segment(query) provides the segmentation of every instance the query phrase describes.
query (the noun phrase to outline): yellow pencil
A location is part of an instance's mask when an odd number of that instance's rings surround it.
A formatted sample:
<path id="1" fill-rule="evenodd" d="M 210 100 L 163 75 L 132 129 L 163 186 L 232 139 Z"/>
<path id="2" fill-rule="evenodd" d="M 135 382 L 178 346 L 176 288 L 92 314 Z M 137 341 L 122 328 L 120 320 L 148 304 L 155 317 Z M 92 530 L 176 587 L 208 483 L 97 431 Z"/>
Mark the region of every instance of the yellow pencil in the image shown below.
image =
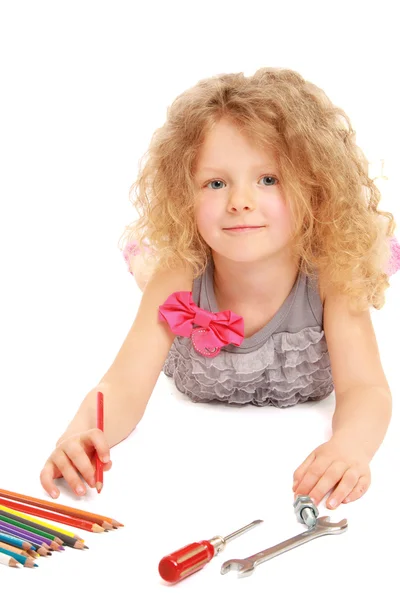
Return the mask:
<path id="1" fill-rule="evenodd" d="M 36 518 L 30 516 L 26 514 L 9 508 L 5 506 L 0 504 L 0 510 L 2 511 L 19 517 L 37 524 L 50 528 L 63 534 L 70 537 L 80 539 L 78 540 L 85 541 L 75 534 L 54 525 Z"/>

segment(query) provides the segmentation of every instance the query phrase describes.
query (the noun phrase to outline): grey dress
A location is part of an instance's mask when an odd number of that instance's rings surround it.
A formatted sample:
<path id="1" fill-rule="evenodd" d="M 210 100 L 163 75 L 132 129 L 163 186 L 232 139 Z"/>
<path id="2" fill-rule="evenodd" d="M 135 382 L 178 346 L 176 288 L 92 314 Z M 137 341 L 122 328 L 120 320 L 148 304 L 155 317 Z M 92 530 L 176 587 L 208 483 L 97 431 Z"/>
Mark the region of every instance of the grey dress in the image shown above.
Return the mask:
<path id="1" fill-rule="evenodd" d="M 197 402 L 217 401 L 237 405 L 251 404 L 259 406 L 272 405 L 283 408 L 310 400 L 320 400 L 328 396 L 333 390 L 333 385 L 330 361 L 323 329 L 323 308 L 316 284 L 300 271 L 290 293 L 282 305 L 265 327 L 243 341 L 239 348 L 231 344 L 222 348 L 216 357 L 204 357 L 194 349 L 190 338 L 176 336 L 164 365 L 164 373 L 173 379 L 178 390 Z M 211 260 L 202 276 L 194 280 L 192 294 L 193 300 L 197 306 L 212 312 L 218 312 L 213 285 L 213 264 Z"/>

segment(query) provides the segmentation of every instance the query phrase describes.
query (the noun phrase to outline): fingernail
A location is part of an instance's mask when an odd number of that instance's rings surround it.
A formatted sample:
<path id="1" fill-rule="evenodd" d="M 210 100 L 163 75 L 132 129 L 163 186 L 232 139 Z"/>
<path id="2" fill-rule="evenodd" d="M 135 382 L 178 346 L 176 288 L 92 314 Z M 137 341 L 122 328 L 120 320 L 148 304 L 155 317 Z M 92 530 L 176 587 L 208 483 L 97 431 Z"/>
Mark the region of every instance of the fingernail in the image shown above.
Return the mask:
<path id="1" fill-rule="evenodd" d="M 76 490 L 77 494 L 81 495 L 84 494 L 85 490 L 84 490 L 83 486 L 79 485 L 76 488 Z"/>
<path id="2" fill-rule="evenodd" d="M 92 486 L 90 487 L 95 487 L 96 484 L 95 477 L 91 477 L 89 481 L 89 484 Z"/>
<path id="3" fill-rule="evenodd" d="M 105 456 L 104 454 L 101 458 L 101 461 L 105 463 L 107 463 L 110 459 L 110 457 L 107 453 Z"/>
<path id="4" fill-rule="evenodd" d="M 58 496 L 58 492 L 56 490 L 52 490 L 51 493 L 51 497 L 53 498 L 57 498 Z"/>
<path id="5" fill-rule="evenodd" d="M 328 502 L 328 506 L 332 507 L 333 509 L 337 504 L 337 500 L 335 499 L 333 499 Z"/>
<path id="6" fill-rule="evenodd" d="M 296 479 L 293 483 L 293 485 L 292 489 L 294 490 L 298 484 L 298 482 Z"/>

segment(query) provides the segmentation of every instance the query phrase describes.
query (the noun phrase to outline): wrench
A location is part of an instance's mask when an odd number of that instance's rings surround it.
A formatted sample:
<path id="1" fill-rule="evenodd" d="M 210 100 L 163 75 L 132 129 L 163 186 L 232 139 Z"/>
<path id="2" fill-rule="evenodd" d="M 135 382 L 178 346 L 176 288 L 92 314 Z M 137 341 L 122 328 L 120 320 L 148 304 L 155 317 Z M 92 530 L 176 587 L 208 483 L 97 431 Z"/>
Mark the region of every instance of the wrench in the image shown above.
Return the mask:
<path id="1" fill-rule="evenodd" d="M 348 523 L 346 518 L 337 523 L 330 523 L 330 517 L 322 517 L 317 519 L 314 527 L 298 535 L 272 547 L 244 559 L 231 559 L 224 562 L 221 568 L 221 574 L 225 574 L 232 569 L 237 569 L 239 577 L 247 576 L 253 573 L 255 567 L 264 562 L 287 551 L 297 547 L 320 536 L 331 534 L 340 534 L 345 532 L 348 528 Z"/>

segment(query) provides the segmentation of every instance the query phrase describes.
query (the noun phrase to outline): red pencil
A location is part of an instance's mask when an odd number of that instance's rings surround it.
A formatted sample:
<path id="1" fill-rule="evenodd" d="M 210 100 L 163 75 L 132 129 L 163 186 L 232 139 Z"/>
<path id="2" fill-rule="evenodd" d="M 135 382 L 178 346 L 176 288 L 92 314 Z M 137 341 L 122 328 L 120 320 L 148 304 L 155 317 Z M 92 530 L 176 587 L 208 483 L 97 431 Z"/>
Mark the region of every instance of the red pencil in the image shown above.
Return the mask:
<path id="1" fill-rule="evenodd" d="M 97 428 L 104 432 L 104 398 L 102 392 L 97 392 Z M 96 453 L 96 488 L 98 493 L 100 493 L 103 487 L 103 464 Z"/>

